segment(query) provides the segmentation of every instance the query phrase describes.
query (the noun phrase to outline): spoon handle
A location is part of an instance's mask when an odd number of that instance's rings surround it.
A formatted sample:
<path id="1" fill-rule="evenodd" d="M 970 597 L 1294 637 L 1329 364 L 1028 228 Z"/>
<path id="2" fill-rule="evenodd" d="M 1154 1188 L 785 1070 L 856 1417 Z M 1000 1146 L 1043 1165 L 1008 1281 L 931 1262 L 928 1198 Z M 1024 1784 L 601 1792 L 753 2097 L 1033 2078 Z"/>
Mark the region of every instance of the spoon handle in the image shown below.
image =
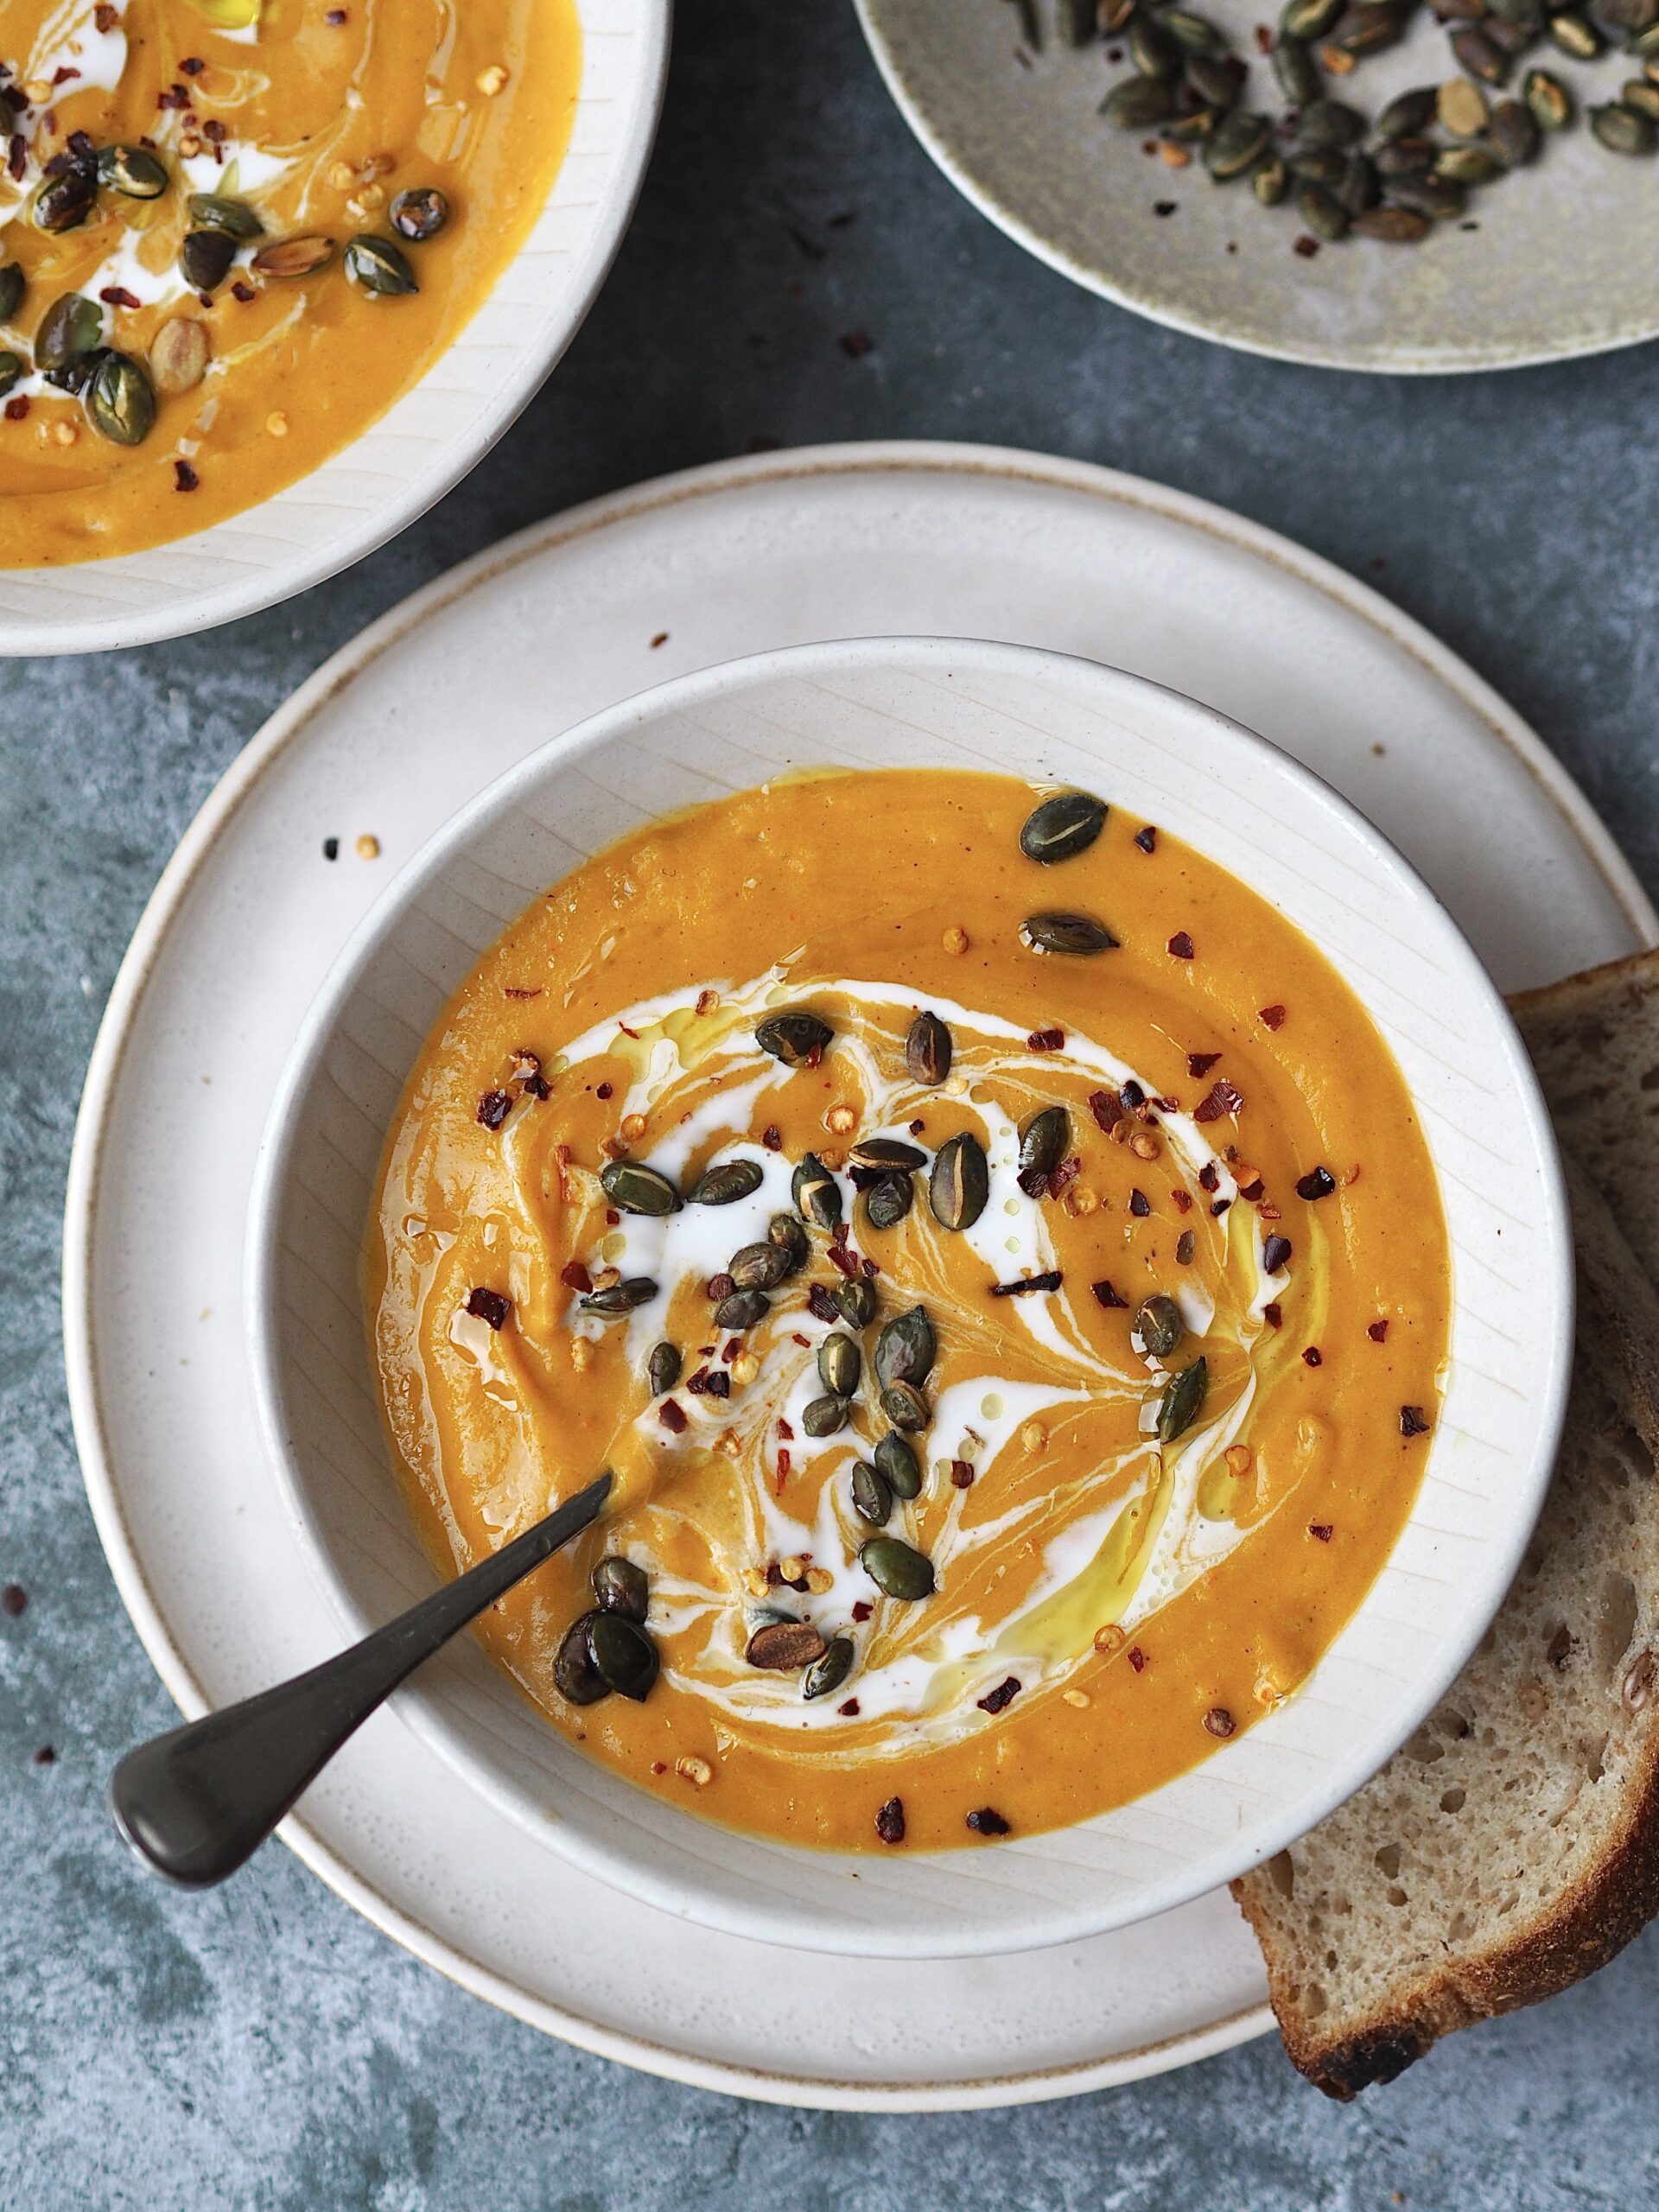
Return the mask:
<path id="1" fill-rule="evenodd" d="M 150 1869 L 186 1887 L 208 1887 L 232 1873 L 269 1835 L 334 1752 L 407 1676 L 499 1596 L 596 1517 L 613 1484 L 608 1471 L 522 1535 L 348 1649 L 287 1682 L 139 1745 L 120 1760 L 111 1782 L 110 1798 L 118 1832 Z"/>

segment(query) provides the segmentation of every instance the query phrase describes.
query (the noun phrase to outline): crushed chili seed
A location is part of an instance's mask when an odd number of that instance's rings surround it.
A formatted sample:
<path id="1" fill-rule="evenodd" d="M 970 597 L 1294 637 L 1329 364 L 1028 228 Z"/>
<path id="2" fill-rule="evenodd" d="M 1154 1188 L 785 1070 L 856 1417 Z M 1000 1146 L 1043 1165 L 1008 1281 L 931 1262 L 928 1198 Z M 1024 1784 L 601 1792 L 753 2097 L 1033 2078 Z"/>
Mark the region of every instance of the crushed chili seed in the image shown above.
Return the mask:
<path id="1" fill-rule="evenodd" d="M 1431 1422 L 1421 1407 L 1414 1405 L 1402 1405 L 1400 1414 L 1400 1429 L 1402 1436 L 1408 1438 L 1427 1433 L 1431 1426 Z"/>
<path id="2" fill-rule="evenodd" d="M 1136 1645 L 1131 1647 L 1127 1656 L 1128 1663 L 1134 1671 L 1138 1674 L 1143 1671 L 1147 1663 L 1147 1656 L 1140 1646 Z"/>
<path id="3" fill-rule="evenodd" d="M 1009 1822 L 999 1813 L 987 1805 L 970 1812 L 966 1816 L 966 1826 L 976 1834 L 988 1836 L 1004 1836 L 1011 1832 Z"/>
<path id="4" fill-rule="evenodd" d="M 601 1082 L 596 1090 L 596 1096 L 602 1101 L 607 1101 L 613 1094 L 613 1085 L 607 1080 Z"/>
<path id="5" fill-rule="evenodd" d="M 1367 1329 L 1368 1338 L 1374 1342 L 1382 1343 L 1386 1339 L 1389 1323 L 1385 1318 L 1369 1324 Z"/>
<path id="6" fill-rule="evenodd" d="M 182 458 L 175 458 L 173 464 L 175 475 L 175 489 L 181 493 L 191 493 L 199 486 L 199 476 L 188 461 Z"/>
<path id="7" fill-rule="evenodd" d="M 1131 1215 L 1139 1217 L 1147 1217 L 1152 1211 L 1150 1203 L 1144 1193 L 1138 1188 L 1132 1188 L 1129 1197 L 1128 1206 Z"/>
<path id="8" fill-rule="evenodd" d="M 1277 1301 L 1270 1301 L 1263 1306 L 1263 1319 L 1269 1326 L 1277 1329 L 1282 1325 L 1282 1311 Z"/>
<path id="9" fill-rule="evenodd" d="M 1065 1039 L 1065 1029 L 1056 1027 L 1049 1027 L 1031 1033 L 1027 1039 L 1027 1050 L 1034 1053 L 1040 1053 L 1058 1051 L 1063 1048 Z"/>
<path id="10" fill-rule="evenodd" d="M 1315 1540 L 1327 1543 L 1332 1540 L 1333 1533 L 1333 1524 L 1321 1522 L 1308 1523 L 1308 1532 Z"/>
<path id="11" fill-rule="evenodd" d="M 952 1486 L 963 1490 L 972 1485 L 975 1477 L 972 1464 L 965 1459 L 957 1459 L 951 1460 L 950 1479 Z"/>
<path id="12" fill-rule="evenodd" d="M 1184 1267 L 1192 1264 L 1196 1251 L 1196 1234 L 1191 1230 L 1181 1232 L 1177 1240 L 1175 1253 L 1177 1263 Z"/>
<path id="13" fill-rule="evenodd" d="M 1309 1346 L 1305 1349 L 1301 1356 L 1304 1363 L 1310 1368 L 1319 1368 L 1322 1363 L 1322 1356 L 1318 1347 Z"/>
<path id="14" fill-rule="evenodd" d="M 561 1281 L 567 1288 L 584 1295 L 592 1292 L 593 1285 L 589 1272 L 584 1264 L 578 1261 L 573 1261 L 564 1266 L 561 1271 Z"/>
<path id="15" fill-rule="evenodd" d="M 1109 1281 L 1103 1279 L 1091 1285 L 1092 1294 L 1100 1306 L 1107 1309 L 1127 1309 L 1128 1300 L 1120 1294 Z"/>
<path id="16" fill-rule="evenodd" d="M 729 1273 L 721 1272 L 711 1276 L 705 1286 L 706 1294 L 711 1301 L 717 1303 L 732 1295 L 735 1288 L 734 1280 Z"/>
<path id="17" fill-rule="evenodd" d="M 512 1103 L 510 1094 L 502 1090 L 491 1090 L 481 1096 L 476 1112 L 476 1118 L 479 1123 L 492 1130 L 499 1129 L 506 1119 Z"/>
<path id="18" fill-rule="evenodd" d="M 1219 1052 L 1190 1052 L 1187 1056 L 1187 1065 L 1189 1074 L 1195 1079 L 1201 1078 L 1223 1057 Z"/>
<path id="19" fill-rule="evenodd" d="M 764 1147 L 772 1152 L 780 1151 L 783 1141 L 781 1132 L 776 1125 L 768 1125 L 762 1134 L 761 1141 Z"/>
<path id="20" fill-rule="evenodd" d="M 855 1622 L 861 1624 L 871 1618 L 874 1609 L 871 1602 L 861 1599 L 854 1602 L 851 1608 L 852 1617 Z"/>
<path id="21" fill-rule="evenodd" d="M 1031 1293 L 1052 1291 L 1060 1287 L 1063 1279 L 1062 1270 L 1052 1270 L 1027 1277 L 992 1285 L 990 1294 L 994 1297 L 1012 1297 Z"/>
<path id="22" fill-rule="evenodd" d="M 1192 960 L 1194 957 L 1193 941 L 1189 932 L 1182 931 L 1174 934 L 1168 941 L 1166 950 L 1172 957 L 1185 960 Z"/>
<path id="23" fill-rule="evenodd" d="M 1190 1194 L 1184 1188 L 1173 1187 L 1169 1194 L 1179 1212 L 1185 1213 L 1190 1211 L 1193 1203 Z"/>
<path id="24" fill-rule="evenodd" d="M 469 1294 L 466 1311 L 472 1316 L 484 1319 L 493 1331 L 500 1331 L 511 1313 L 511 1301 L 504 1294 L 485 1287 L 475 1287 Z"/>
<path id="25" fill-rule="evenodd" d="M 1273 1032 L 1281 1027 L 1286 1017 L 1286 1009 L 1283 1005 L 1275 1003 L 1258 1009 L 1258 1017 L 1266 1027 Z"/>
<path id="26" fill-rule="evenodd" d="M 22 1586 L 13 1582 L 0 1587 L 0 1609 L 6 1616 L 15 1618 L 19 1617 L 26 1611 L 29 1602 L 27 1592 Z"/>
<path id="27" fill-rule="evenodd" d="M 683 1434 L 688 1425 L 688 1416 L 674 1398 L 666 1398 L 658 1408 L 658 1418 L 663 1426 L 672 1434 Z M 780 1455 L 780 1461 L 785 1455 Z"/>
<path id="28" fill-rule="evenodd" d="M 906 1818 L 902 1800 L 895 1796 L 884 1802 L 878 1809 L 874 1818 L 875 1831 L 880 1840 L 890 1846 L 903 1842 L 906 1834 Z"/>
<path id="29" fill-rule="evenodd" d="M 1136 833 L 1134 842 L 1137 848 L 1146 854 L 1150 855 L 1155 851 L 1158 832 L 1154 825 L 1147 825 Z"/>
<path id="30" fill-rule="evenodd" d="M 1276 1274 L 1281 1271 L 1292 1255 L 1293 1247 L 1290 1240 L 1276 1233 L 1266 1237 L 1262 1249 L 1262 1262 L 1265 1271 L 1269 1274 Z"/>
<path id="31" fill-rule="evenodd" d="M 1217 1706 L 1209 1709 L 1204 1715 L 1203 1724 L 1207 1732 L 1224 1740 L 1230 1737 L 1236 1731 L 1236 1723 L 1230 1712 L 1224 1707 Z"/>
<path id="32" fill-rule="evenodd" d="M 1236 1117 L 1245 1103 L 1243 1096 L 1231 1083 L 1224 1078 L 1217 1078 L 1205 1099 L 1194 1109 L 1194 1120 L 1201 1124 L 1213 1122 L 1225 1117 Z"/>
<path id="33" fill-rule="evenodd" d="M 1295 1187 L 1299 1197 L 1307 1201 L 1316 1201 L 1332 1194 L 1337 1187 L 1336 1179 L 1323 1165 L 1317 1166 L 1299 1179 Z"/>
<path id="34" fill-rule="evenodd" d="M 993 1715 L 1002 1713 L 1019 1693 L 1021 1686 L 1017 1678 L 1009 1676 L 985 1696 L 976 1700 L 979 1708 Z"/>
<path id="35" fill-rule="evenodd" d="M 1109 1135 L 1122 1119 L 1124 1111 L 1121 1097 L 1116 1093 L 1103 1089 L 1090 1093 L 1088 1103 L 1096 1122 L 1103 1131 Z"/>
<path id="36" fill-rule="evenodd" d="M 861 1709 L 858 1699 L 855 1697 L 847 1700 L 836 1708 L 840 1717 L 855 1718 L 859 1717 Z"/>

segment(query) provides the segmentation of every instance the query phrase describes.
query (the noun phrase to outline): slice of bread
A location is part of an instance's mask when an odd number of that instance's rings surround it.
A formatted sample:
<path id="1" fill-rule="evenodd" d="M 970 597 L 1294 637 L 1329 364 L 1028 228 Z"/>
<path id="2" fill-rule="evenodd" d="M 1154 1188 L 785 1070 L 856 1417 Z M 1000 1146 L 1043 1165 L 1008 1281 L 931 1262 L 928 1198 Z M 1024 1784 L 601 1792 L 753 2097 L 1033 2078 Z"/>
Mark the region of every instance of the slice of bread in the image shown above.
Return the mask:
<path id="1" fill-rule="evenodd" d="M 1272 1999 L 1289 2056 L 1318 2087 L 1338 2100 L 1397 2075 L 1450 2030 L 1545 1998 L 1605 1963 L 1659 1910 L 1659 1300 L 1599 1192 L 1569 1164 L 1580 1285 L 1578 1339 L 1566 1432 L 1551 1491 L 1529 1554 L 1491 1629 L 1441 1707 L 1376 1777 L 1296 1846 L 1232 1885 L 1267 1960 Z M 1627 1056 L 1639 1090 L 1642 1053 Z"/>
<path id="2" fill-rule="evenodd" d="M 1512 999 L 1510 1004 L 1538 1071 L 1563 1147 L 1605 1197 L 1649 1281 L 1659 1286 L 1659 950 L 1639 953 Z"/>

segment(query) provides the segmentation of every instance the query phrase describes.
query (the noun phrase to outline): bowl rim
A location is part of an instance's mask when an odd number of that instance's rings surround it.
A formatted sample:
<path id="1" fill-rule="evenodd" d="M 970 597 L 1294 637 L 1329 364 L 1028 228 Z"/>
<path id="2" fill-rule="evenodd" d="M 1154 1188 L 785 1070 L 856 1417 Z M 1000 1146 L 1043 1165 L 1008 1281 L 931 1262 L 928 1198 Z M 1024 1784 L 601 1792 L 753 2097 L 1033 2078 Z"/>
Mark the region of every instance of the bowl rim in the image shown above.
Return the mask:
<path id="1" fill-rule="evenodd" d="M 1321 1786 L 1280 1794 L 1277 1815 L 1261 1818 L 1160 1879 L 1143 1902 L 1032 1910 L 1023 1923 L 966 1926 L 950 1934 L 865 1931 L 777 1913 L 763 1896 L 736 1910 L 688 1880 L 661 1878 L 548 1813 L 505 1777 L 419 1675 L 393 1701 L 402 1718 L 498 1810 L 588 1872 L 655 1908 L 729 1935 L 848 1955 L 885 1958 L 991 1955 L 1063 1944 L 1154 1916 L 1225 1884 L 1298 1840 L 1363 1786 L 1433 1711 L 1478 1646 L 1518 1568 L 1546 1496 L 1567 1409 L 1575 1298 L 1570 1215 L 1559 1147 L 1538 1081 L 1503 997 L 1441 899 L 1389 838 L 1319 774 L 1237 720 L 1166 685 L 1081 655 L 984 639 L 890 635 L 778 648 L 714 664 L 646 689 L 556 734 L 468 800 L 401 868 L 341 948 L 290 1046 L 258 1146 L 251 1183 L 244 1259 L 245 1325 L 257 1427 L 287 1516 L 330 1607 L 353 1638 L 382 1624 L 361 1606 L 334 1554 L 287 1433 L 280 1351 L 277 1221 L 306 1093 L 361 975 L 416 900 L 474 842 L 550 775 L 652 721 L 792 674 L 809 676 L 921 663 L 1028 676 L 1062 663 L 1125 698 L 1154 694 L 1196 725 L 1225 732 L 1311 802 L 1340 819 L 1439 923 L 1505 1044 L 1515 1100 L 1539 1168 L 1541 1269 L 1533 1281 L 1539 1303 L 1555 1314 L 1547 1363 L 1537 1379 L 1526 1480 L 1513 1484 L 1502 1532 L 1484 1546 L 1478 1602 L 1394 1712 L 1381 1755 L 1335 1761 Z M 1416 1516 L 1415 1504 L 1395 1548 L 1297 1694 L 1305 1694 L 1363 1610 Z M 779 1844 L 817 1859 L 866 1857 Z M 906 1854 L 906 1858 L 947 1865 L 959 1852 Z M 679 1808 L 701 1829 L 721 1827 Z M 1158 1789 L 1129 1803 L 1151 1803 Z M 1194 1772 L 1225 1756 L 1215 1751 Z"/>
<path id="2" fill-rule="evenodd" d="M 626 0 L 638 16 L 626 128 L 607 156 L 607 177 L 570 267 L 534 332 L 462 429 L 432 441 L 432 457 L 404 476 L 395 494 L 365 507 L 347 526 L 313 545 L 309 532 L 299 532 L 282 555 L 257 565 L 238 553 L 226 537 L 283 500 L 302 493 L 327 472 L 362 467 L 365 444 L 378 435 L 408 436 L 408 426 L 395 418 L 415 404 L 475 326 L 514 269 L 535 251 L 572 157 L 583 107 L 594 105 L 595 44 L 586 17 L 592 0 L 572 0 L 582 33 L 581 73 L 571 104 L 572 135 L 531 230 L 421 378 L 306 474 L 204 530 L 126 553 L 56 568 L 0 569 L 0 658 L 53 657 L 150 645 L 204 632 L 289 601 L 359 563 L 419 519 L 482 461 L 533 399 L 583 326 L 620 250 L 640 195 L 663 107 L 670 56 L 673 0 Z M 129 563 L 148 563 L 171 555 L 220 558 L 228 577 L 201 588 L 182 584 L 132 607 L 100 601 L 95 609 L 60 620 L 4 606 L 5 579 L 107 578 L 118 584 Z"/>

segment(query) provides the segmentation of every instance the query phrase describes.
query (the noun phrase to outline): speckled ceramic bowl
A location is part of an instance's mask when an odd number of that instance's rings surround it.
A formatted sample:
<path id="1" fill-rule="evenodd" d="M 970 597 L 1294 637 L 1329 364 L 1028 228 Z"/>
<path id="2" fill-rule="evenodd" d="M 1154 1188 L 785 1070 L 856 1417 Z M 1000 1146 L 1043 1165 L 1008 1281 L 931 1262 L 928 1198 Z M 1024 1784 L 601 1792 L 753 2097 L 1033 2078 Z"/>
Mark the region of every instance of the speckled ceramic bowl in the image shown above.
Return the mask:
<path id="1" fill-rule="evenodd" d="M 868 1956 L 952 1956 L 1040 1947 L 1118 1926 L 1188 1901 L 1285 1845 L 1363 1782 L 1414 1729 L 1453 1679 L 1506 1590 L 1543 1495 L 1564 1406 L 1573 1313 L 1569 1235 L 1548 1118 L 1501 999 L 1443 907 L 1381 835 L 1319 779 L 1227 718 L 1143 679 L 1073 658 L 1007 645 L 899 639 L 797 648 L 709 669 L 607 711 L 535 753 L 467 808 L 400 875 L 347 948 L 307 1022 L 278 1091 L 256 1173 L 248 1244 L 247 1308 L 259 1417 L 297 1529 L 345 1629 L 360 1634 L 434 1586 L 388 1459 L 369 1364 L 359 1268 L 382 1146 L 406 1077 L 447 1000 L 480 955 L 544 887 L 649 817 L 804 765 L 983 766 L 1093 787 L 1195 844 L 1269 899 L 1326 950 L 1390 1044 L 1413 1093 L 1440 1179 L 1452 1255 L 1453 1311 L 1447 1389 L 1413 1514 L 1382 1575 L 1300 1693 L 1193 1770 L 1118 1811 L 1055 1834 L 1012 1837 L 992 1851 L 842 1855 L 729 1834 L 585 1758 L 464 1638 L 401 1694 L 397 1707 L 492 1802 L 585 1869 L 675 1915 L 755 1938 Z"/>
<path id="2" fill-rule="evenodd" d="M 76 652 L 142 644 L 206 630 L 302 592 L 360 558 L 416 519 L 473 467 L 524 407 L 574 337 L 607 274 L 629 221 L 656 130 L 667 64 L 671 0 L 576 0 L 582 33 L 581 71 L 569 149 L 537 225 L 475 315 L 422 378 L 364 433 L 300 481 L 213 528 L 148 550 L 60 569 L 0 569 L 0 656 Z"/>
<path id="3" fill-rule="evenodd" d="M 1515 366 L 1618 347 L 1659 334 L 1659 262 L 1650 251 L 1653 163 L 1610 155 L 1582 127 L 1551 137 L 1537 162 L 1470 195 L 1465 221 L 1440 223 L 1424 243 L 1409 247 L 1354 239 L 1300 257 L 1294 194 L 1275 210 L 1258 206 L 1247 182 L 1217 188 L 1197 161 L 1177 171 L 1142 150 L 1155 133 L 1111 128 L 1096 111 L 1109 86 L 1132 73 L 1127 60 L 1103 67 L 1101 48 L 1073 52 L 1053 35 L 1054 0 L 1031 0 L 1045 35 L 1040 51 L 1020 48 L 1019 14 L 1005 0 L 857 0 L 866 35 L 891 91 L 921 143 L 962 193 L 1013 238 L 1074 281 L 1169 326 L 1257 353 L 1323 365 L 1405 373 Z M 1459 76 L 1443 29 L 1423 10 L 1405 41 L 1325 87 L 1372 117 L 1399 91 Z M 1586 67 L 1542 44 L 1517 65 L 1509 94 L 1535 64 L 1561 76 L 1582 101 L 1611 99 L 1638 65 L 1618 54 Z M 1252 68 L 1245 105 L 1277 115 L 1285 105 L 1254 37 L 1256 23 L 1277 15 L 1228 3 L 1207 10 Z"/>

